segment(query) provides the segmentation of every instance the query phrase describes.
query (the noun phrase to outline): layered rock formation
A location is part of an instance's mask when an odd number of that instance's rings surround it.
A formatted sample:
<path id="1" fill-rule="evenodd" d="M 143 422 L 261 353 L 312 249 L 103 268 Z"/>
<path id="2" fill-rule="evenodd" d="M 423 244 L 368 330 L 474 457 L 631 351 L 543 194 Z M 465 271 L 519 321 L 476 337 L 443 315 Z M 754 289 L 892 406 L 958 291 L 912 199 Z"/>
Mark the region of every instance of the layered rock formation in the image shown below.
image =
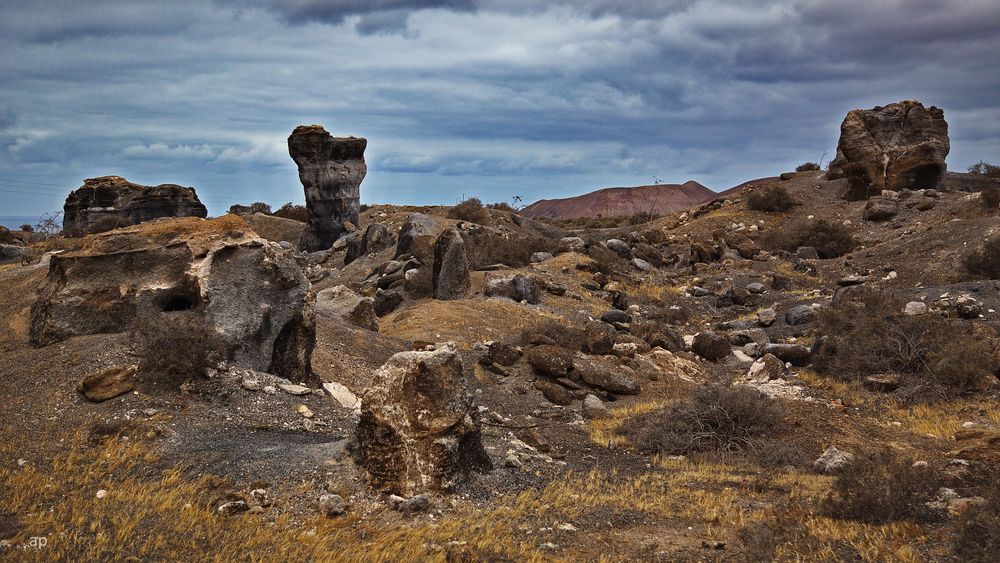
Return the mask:
<path id="1" fill-rule="evenodd" d="M 879 194 L 883 190 L 920 189 L 937 188 L 947 169 L 945 161 L 950 149 L 948 126 L 941 109 L 935 107 L 925 108 L 919 101 L 906 100 L 866 110 L 855 109 L 849 112 L 842 123 L 837 156 L 830 166 L 831 177 L 853 176 L 856 183 L 867 184 L 869 194 Z"/>
<path id="2" fill-rule="evenodd" d="M 87 231 L 104 217 L 112 217 L 132 224 L 136 224 L 158 218 L 191 216 L 203 218 L 207 216 L 207 209 L 199 200 L 194 188 L 170 184 L 164 184 L 151 187 L 132 183 L 119 176 L 106 176 L 84 180 L 84 185 L 69 194 L 64 205 L 63 228 Z"/>
<path id="3" fill-rule="evenodd" d="M 246 225 L 237 217 L 230 215 L 215 220 L 181 219 L 164 229 L 158 224 L 156 229 L 134 227 L 99 237 L 83 250 L 52 256 L 47 277 L 31 310 L 30 335 L 33 346 L 44 346 L 78 335 L 124 332 L 134 329 L 140 321 L 155 323 L 158 317 L 183 314 L 192 315 L 216 333 L 226 346 L 231 366 L 274 373 L 298 381 L 312 379 L 311 356 L 314 340 L 314 300 L 309 283 L 294 260 L 292 252 L 257 237 L 245 235 Z"/>
<path id="4" fill-rule="evenodd" d="M 462 362 L 453 345 L 444 345 L 433 351 L 397 353 L 375 372 L 371 385 L 363 397 L 358 428 L 359 451 L 373 488 L 408 496 L 424 492 L 450 488 L 471 470 L 486 468 L 491 463 L 482 445 L 479 425 L 473 417 L 473 401 L 463 373 Z"/>
<path id="5" fill-rule="evenodd" d="M 289 153 L 298 167 L 300 181 L 303 185 L 309 220 L 309 228 L 303 236 L 299 246 L 304 250 L 315 251 L 329 248 L 342 234 L 352 231 L 358 225 L 360 210 L 360 185 L 367 172 L 364 154 L 367 142 L 365 138 L 347 137 L 332 137 L 321 125 L 297 126 L 288 139 Z"/>

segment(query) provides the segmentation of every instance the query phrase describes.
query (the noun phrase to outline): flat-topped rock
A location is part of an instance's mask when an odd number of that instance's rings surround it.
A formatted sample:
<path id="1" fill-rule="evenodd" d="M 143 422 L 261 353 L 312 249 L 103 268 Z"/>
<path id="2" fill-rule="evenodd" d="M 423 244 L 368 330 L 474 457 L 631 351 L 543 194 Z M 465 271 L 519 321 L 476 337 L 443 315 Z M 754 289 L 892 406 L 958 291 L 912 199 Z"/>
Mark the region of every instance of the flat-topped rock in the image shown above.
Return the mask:
<path id="1" fill-rule="evenodd" d="M 104 218 L 108 217 L 116 219 L 121 223 L 136 224 L 158 218 L 192 216 L 202 218 L 207 217 L 207 209 L 200 201 L 194 188 L 171 184 L 148 186 L 133 183 L 120 176 L 105 176 L 86 179 L 83 185 L 70 193 L 64 204 L 63 229 L 88 231 Z"/>

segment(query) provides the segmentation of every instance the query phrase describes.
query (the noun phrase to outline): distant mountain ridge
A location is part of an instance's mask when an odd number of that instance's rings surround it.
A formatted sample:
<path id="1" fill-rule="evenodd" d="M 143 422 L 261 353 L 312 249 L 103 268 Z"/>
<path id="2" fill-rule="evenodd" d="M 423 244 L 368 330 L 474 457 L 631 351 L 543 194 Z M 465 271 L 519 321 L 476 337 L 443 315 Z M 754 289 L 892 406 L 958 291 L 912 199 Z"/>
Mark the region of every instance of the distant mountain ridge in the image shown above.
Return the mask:
<path id="1" fill-rule="evenodd" d="M 531 218 L 544 218 L 560 220 L 584 217 L 619 217 L 642 213 L 666 214 L 683 210 L 715 198 L 717 194 L 705 186 L 692 180 L 681 184 L 661 184 L 630 187 L 611 187 L 568 198 L 539 200 L 527 206 L 521 211 L 522 215 Z"/>

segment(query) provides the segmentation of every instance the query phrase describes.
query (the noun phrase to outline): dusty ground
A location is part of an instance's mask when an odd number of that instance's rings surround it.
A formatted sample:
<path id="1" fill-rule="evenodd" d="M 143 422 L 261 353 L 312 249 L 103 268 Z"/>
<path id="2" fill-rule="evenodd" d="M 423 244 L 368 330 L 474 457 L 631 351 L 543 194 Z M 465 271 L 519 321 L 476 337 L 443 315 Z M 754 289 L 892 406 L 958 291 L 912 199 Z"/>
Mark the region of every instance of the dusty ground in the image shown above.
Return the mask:
<path id="1" fill-rule="evenodd" d="M 780 465 L 748 452 L 696 454 L 683 458 L 643 455 L 617 429 L 635 415 L 667 406 L 709 382 L 741 381 L 749 365 L 731 356 L 717 364 L 683 351 L 641 377 L 639 395 L 599 393 L 611 410 L 607 419 L 584 420 L 578 399 L 568 406 L 552 405 L 533 384 L 540 377 L 522 360 L 500 375 L 479 365 L 485 343 L 496 340 L 522 346 L 524 336 L 547 321 L 577 326 L 611 308 L 608 291 L 588 289 L 590 257 L 571 251 L 544 262 L 497 272 L 473 272 L 472 294 L 459 301 L 412 299 L 379 320 L 379 333 L 320 318 L 312 367 L 323 381 L 338 382 L 362 396 L 375 369 L 396 352 L 431 342 L 457 342 L 483 425 L 484 444 L 495 468 L 474 476 L 455 493 L 435 496 L 428 511 L 405 515 L 369 489 L 354 454 L 355 414 L 319 390 L 301 396 L 244 389 L 241 379 L 224 373 L 175 388 L 140 383 L 132 394 L 93 404 L 76 392 L 77 381 L 97 369 L 134 362 L 132 343 L 125 333 L 79 337 L 36 349 L 27 344 L 29 311 L 46 264 L 0 269 L 0 391 L 3 421 L 0 476 L 0 557 L 34 559 L 130 557 L 142 559 L 525 560 L 754 560 L 762 557 L 751 539 L 763 528 L 796 530 L 770 554 L 779 560 L 940 560 L 950 557 L 951 521 L 870 524 L 828 517 L 820 508 L 833 480 L 812 470 L 812 462 L 830 445 L 857 453 L 881 444 L 943 468 L 955 457 L 955 434 L 963 428 L 1000 429 L 1000 400 L 992 389 L 918 407 L 808 368 L 793 368 L 790 383 L 801 397 L 782 400 L 782 422 L 768 438 L 772 448 L 790 452 Z M 691 220 L 673 216 L 628 229 L 579 234 L 604 238 L 657 230 L 678 240 L 703 240 L 740 224 L 772 229 L 808 215 L 850 222 L 862 247 L 842 258 L 813 261 L 813 272 L 795 270 L 793 258 L 719 261 L 699 268 L 630 269 L 613 278 L 642 311 L 670 305 L 692 312 L 672 328 L 689 336 L 728 321 L 751 319 L 759 309 L 830 302 L 843 275 L 865 273 L 877 289 L 931 302 L 945 292 L 971 292 L 985 304 L 983 324 L 997 326 L 998 282 L 962 279 L 959 259 L 967 246 L 1000 229 L 1000 214 L 982 208 L 973 194 L 946 191 L 932 210 L 905 209 L 893 221 L 877 224 L 862 220 L 862 203 L 847 203 L 838 197 L 843 186 L 806 172 L 784 183 L 800 204 L 786 213 L 753 212 L 739 200 Z M 531 305 L 482 295 L 487 277 L 513 273 L 527 274 L 565 288 L 564 296 L 541 291 L 541 303 Z M 720 307 L 686 292 L 690 286 L 770 284 L 776 274 L 791 281 L 786 290 L 769 289 L 753 307 Z M 345 266 L 333 255 L 316 290 L 343 284 L 365 293 L 372 270 L 392 258 L 393 248 Z M 216 514 L 219 503 L 264 488 L 272 500 L 267 508 L 228 518 Z M 361 222 L 380 221 L 395 233 L 411 210 L 440 215 L 443 209 L 377 206 L 366 211 Z M 772 342 L 813 342 L 815 327 L 778 324 L 766 331 Z M 258 218 L 247 222 L 273 241 L 295 237 L 295 223 Z M 315 499 L 326 491 L 342 495 L 350 505 L 345 517 L 318 516 Z M 516 468 L 506 461 L 511 450 L 523 461 Z M 29 546 L 30 538 L 46 537 L 46 547 Z M 694 371 L 676 369 L 678 360 Z M 314 414 L 303 418 L 301 404 Z"/>

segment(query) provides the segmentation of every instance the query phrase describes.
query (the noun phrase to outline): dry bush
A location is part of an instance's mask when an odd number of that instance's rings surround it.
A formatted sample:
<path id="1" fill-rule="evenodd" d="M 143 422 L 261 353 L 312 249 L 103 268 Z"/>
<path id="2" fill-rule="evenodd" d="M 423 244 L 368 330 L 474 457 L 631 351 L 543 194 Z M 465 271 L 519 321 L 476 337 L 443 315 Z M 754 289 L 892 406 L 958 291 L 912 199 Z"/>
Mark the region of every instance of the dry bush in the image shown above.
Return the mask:
<path id="1" fill-rule="evenodd" d="M 823 219 L 797 221 L 783 229 L 773 228 L 763 232 L 757 241 L 760 246 L 771 251 L 782 250 L 793 252 L 800 247 L 814 247 L 820 257 L 826 259 L 839 257 L 850 252 L 856 247 L 857 243 L 849 229 L 840 223 Z"/>
<path id="2" fill-rule="evenodd" d="M 254 202 L 249 206 L 251 213 L 260 213 L 270 215 L 272 212 L 271 206 L 264 202 Z"/>
<path id="3" fill-rule="evenodd" d="M 833 482 L 831 491 L 823 504 L 823 510 L 832 517 L 862 521 L 870 523 L 884 523 L 907 519 L 922 521 L 931 521 L 939 515 L 926 504 L 935 498 L 942 483 L 940 472 L 929 466 L 914 466 L 912 460 L 899 457 L 889 449 L 857 456 L 853 462 L 843 467 Z"/>
<path id="4" fill-rule="evenodd" d="M 796 203 L 785 187 L 778 185 L 774 185 L 757 189 L 750 192 L 747 197 L 747 204 L 750 210 L 765 212 L 775 212 L 786 211 L 792 208 Z"/>
<path id="5" fill-rule="evenodd" d="M 518 215 L 520 214 L 520 211 L 516 208 L 505 202 L 497 202 L 486 205 L 487 208 L 502 211 L 509 212 Z"/>
<path id="6" fill-rule="evenodd" d="M 467 246 L 467 253 L 471 268 L 478 269 L 488 265 L 500 263 L 515 267 L 522 267 L 529 264 L 531 255 L 536 252 L 546 252 L 555 253 L 559 243 L 553 239 L 531 234 L 503 233 L 489 229 L 474 229 L 463 232 L 462 236 Z"/>
<path id="7" fill-rule="evenodd" d="M 761 439 L 777 430 L 782 420 L 781 409 L 778 402 L 752 388 L 709 385 L 698 389 L 691 395 L 661 410 L 644 413 L 632 418 L 618 429 L 618 433 L 629 437 L 631 442 L 643 453 L 671 455 L 684 455 L 700 452 L 752 452 L 757 450 Z"/>
<path id="8" fill-rule="evenodd" d="M 34 228 L 32 225 L 28 224 L 21 224 L 19 228 L 21 231 L 29 233 L 33 232 Z"/>
<path id="9" fill-rule="evenodd" d="M 586 341 L 586 336 L 584 330 L 577 327 L 571 326 L 552 319 L 545 319 L 541 323 L 522 332 L 519 339 L 522 345 L 526 345 L 530 344 L 533 338 L 540 335 L 555 341 L 561 347 L 569 350 L 580 351 Z"/>
<path id="10" fill-rule="evenodd" d="M 611 274 L 616 271 L 621 271 L 628 268 L 627 262 L 614 252 L 599 244 L 592 244 L 586 249 L 586 254 L 595 261 L 594 262 L 591 269 L 607 274 Z"/>
<path id="11" fill-rule="evenodd" d="M 490 217 L 489 213 L 478 198 L 473 197 L 462 201 L 449 209 L 447 213 L 448 218 L 467 221 L 483 225 L 490 225 Z"/>
<path id="12" fill-rule="evenodd" d="M 630 226 L 634 226 L 651 222 L 659 218 L 660 215 L 650 212 L 637 212 L 625 218 L 625 223 Z"/>
<path id="13" fill-rule="evenodd" d="M 275 216 L 302 222 L 308 222 L 308 212 L 305 206 L 295 204 L 288 202 L 272 213 Z"/>
<path id="14" fill-rule="evenodd" d="M 973 505 L 961 513 L 955 521 L 952 547 L 954 555 L 961 561 L 980 562 L 995 561 L 1000 549 L 1000 475 L 994 469 L 987 478 L 985 490 L 980 495 L 985 501 L 981 504 Z"/>
<path id="15" fill-rule="evenodd" d="M 806 162 L 796 167 L 795 172 L 819 171 L 821 169 L 818 163 L 810 162 Z"/>
<path id="16" fill-rule="evenodd" d="M 110 231 L 119 228 L 133 225 L 132 221 L 126 218 L 115 215 L 107 215 L 97 219 L 86 231 L 90 234 L 95 234 Z"/>
<path id="17" fill-rule="evenodd" d="M 981 276 L 990 279 L 1000 279 L 1000 236 L 995 236 L 984 243 L 983 247 L 974 249 L 966 253 L 963 258 L 963 265 L 967 272 L 975 276 Z"/>
<path id="18" fill-rule="evenodd" d="M 847 379 L 858 378 L 880 373 L 897 373 L 921 383 L 935 386 L 940 393 L 946 395 L 965 392 L 975 388 L 995 370 L 991 344 L 966 332 L 964 324 L 952 322 L 933 314 L 910 316 L 901 313 L 903 306 L 902 300 L 862 287 L 853 298 L 820 313 L 819 324 L 821 333 L 827 335 L 818 343 L 812 361 L 819 372 Z"/>
<path id="19" fill-rule="evenodd" d="M 867 200 L 871 194 L 871 181 L 864 167 L 859 163 L 851 163 L 844 167 L 843 171 L 847 179 L 848 187 L 844 197 L 850 201 L 856 201 Z"/>
<path id="20" fill-rule="evenodd" d="M 968 173 L 994 178 L 1000 178 L 1000 166 L 997 166 L 981 161 L 975 164 L 974 164 L 968 168 Z"/>
<path id="21" fill-rule="evenodd" d="M 205 369 L 213 367 L 228 355 L 224 344 L 218 334 L 198 317 L 183 312 L 156 316 L 148 316 L 135 327 L 132 333 L 133 344 L 139 359 L 139 376 L 152 381 L 162 381 L 179 384 L 188 379 L 202 376 Z"/>
<path id="22" fill-rule="evenodd" d="M 981 198 L 984 205 L 990 209 L 997 209 L 1000 205 L 1000 187 L 991 187 L 983 190 L 981 193 Z"/>

